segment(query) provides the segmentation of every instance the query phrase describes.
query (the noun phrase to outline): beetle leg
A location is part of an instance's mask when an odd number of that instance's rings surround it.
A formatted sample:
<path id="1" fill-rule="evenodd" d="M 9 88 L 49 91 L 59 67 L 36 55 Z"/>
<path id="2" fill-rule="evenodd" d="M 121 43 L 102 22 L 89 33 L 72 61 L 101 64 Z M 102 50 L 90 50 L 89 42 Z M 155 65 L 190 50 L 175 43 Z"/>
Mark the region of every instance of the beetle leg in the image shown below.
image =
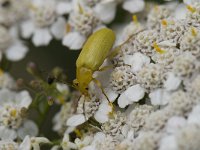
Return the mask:
<path id="1" fill-rule="evenodd" d="M 113 65 L 108 65 L 110 66 L 105 66 L 101 68 L 98 69 L 98 71 L 103 71 L 113 68 Z"/>
<path id="2" fill-rule="evenodd" d="M 108 54 L 107 58 L 111 59 L 118 55 L 121 49 L 121 46 L 119 46 L 117 47 Z"/>
<path id="3" fill-rule="evenodd" d="M 104 90 L 102 87 L 101 83 L 96 79 L 94 77 L 93 80 L 101 90 L 104 95 L 108 101 L 110 103 L 111 103 Z"/>

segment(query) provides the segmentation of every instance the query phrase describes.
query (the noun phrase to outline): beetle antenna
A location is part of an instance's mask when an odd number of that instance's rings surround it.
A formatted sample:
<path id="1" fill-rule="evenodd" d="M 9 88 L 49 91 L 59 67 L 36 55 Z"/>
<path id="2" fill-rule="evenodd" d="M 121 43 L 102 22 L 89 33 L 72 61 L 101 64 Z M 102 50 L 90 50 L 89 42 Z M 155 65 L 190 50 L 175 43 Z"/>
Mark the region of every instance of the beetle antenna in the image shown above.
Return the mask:
<path id="1" fill-rule="evenodd" d="M 74 88 L 76 87 L 72 84 L 66 81 L 60 80 L 54 76 L 52 75 L 48 75 L 47 79 L 46 79 L 48 84 L 51 85 L 53 82 L 54 84 L 54 81 L 62 83 L 67 85 L 73 88 Z"/>

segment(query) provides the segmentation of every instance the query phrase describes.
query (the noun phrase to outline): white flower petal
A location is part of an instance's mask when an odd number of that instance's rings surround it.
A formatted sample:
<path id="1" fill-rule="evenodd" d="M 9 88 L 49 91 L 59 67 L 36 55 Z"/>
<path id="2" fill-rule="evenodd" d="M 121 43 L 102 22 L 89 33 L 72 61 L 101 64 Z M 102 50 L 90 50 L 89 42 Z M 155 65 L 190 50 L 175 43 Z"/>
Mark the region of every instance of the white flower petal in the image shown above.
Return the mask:
<path id="1" fill-rule="evenodd" d="M 186 19 L 187 9 L 185 4 L 182 3 L 178 5 L 174 12 L 174 15 L 175 19 L 181 20 L 182 19 Z"/>
<path id="2" fill-rule="evenodd" d="M 19 150 L 31 150 L 31 140 L 29 136 L 26 136 L 21 144 L 20 143 Z"/>
<path id="3" fill-rule="evenodd" d="M 123 8 L 131 13 L 135 13 L 139 12 L 143 10 L 145 6 L 145 4 L 144 0 L 126 0 L 123 4 Z"/>
<path id="4" fill-rule="evenodd" d="M 190 114 L 189 113 L 188 119 L 188 123 L 195 124 L 196 124 L 200 125 L 200 105 L 196 105 L 198 106 L 195 106 Z"/>
<path id="5" fill-rule="evenodd" d="M 35 46 L 45 46 L 49 44 L 52 39 L 52 34 L 51 36 L 50 32 L 48 28 L 45 28 L 41 29 L 37 29 L 34 33 L 32 40 L 32 42 L 33 42 Z"/>
<path id="6" fill-rule="evenodd" d="M 122 93 L 118 99 L 118 104 L 120 108 L 124 108 L 128 105 L 131 104 L 131 103 L 125 93 Z"/>
<path id="7" fill-rule="evenodd" d="M 199 0 L 183 0 L 184 3 L 188 5 L 191 5 L 196 2 L 200 2 Z"/>
<path id="8" fill-rule="evenodd" d="M 135 72 L 137 72 L 142 69 L 142 67 L 150 63 L 150 58 L 147 56 L 138 52 L 133 55 L 125 55 L 123 58 L 123 59 L 125 63 L 126 64 L 131 66 L 132 67 L 132 71 Z"/>
<path id="9" fill-rule="evenodd" d="M 32 101 L 32 99 L 29 93 L 27 92 L 29 91 L 24 91 L 26 90 L 22 91 L 18 94 L 16 98 L 19 102 L 19 106 L 22 107 L 28 108 Z"/>
<path id="10" fill-rule="evenodd" d="M 37 136 L 38 132 L 38 128 L 36 124 L 32 121 L 30 120 L 28 120 L 24 122 L 23 126 L 19 128 L 17 132 L 18 132 L 18 136 L 22 139 L 23 139 L 28 135 L 33 136 Z"/>
<path id="11" fill-rule="evenodd" d="M 178 147 L 175 136 L 167 136 L 163 138 L 162 138 L 160 142 L 160 145 L 159 150 L 178 150 Z"/>
<path id="12" fill-rule="evenodd" d="M 110 102 L 114 102 L 118 96 L 118 94 L 114 92 L 111 88 L 105 88 L 105 91 L 106 95 L 108 98 Z"/>
<path id="13" fill-rule="evenodd" d="M 56 8 L 56 10 L 57 14 L 62 15 L 67 14 L 72 10 L 72 6 L 71 2 L 59 2 Z"/>
<path id="14" fill-rule="evenodd" d="M 184 127 L 187 123 L 186 119 L 182 117 L 177 116 L 173 116 L 175 117 L 170 118 L 167 123 L 166 126 L 166 131 L 170 134 L 174 134 L 179 130 Z"/>
<path id="15" fill-rule="evenodd" d="M 102 22 L 107 23 L 109 23 L 114 19 L 116 11 L 116 2 L 108 2 L 106 3 L 101 3 L 97 4 L 95 8 L 94 9 L 94 10 L 96 14 Z"/>
<path id="16" fill-rule="evenodd" d="M 152 105 L 166 105 L 169 101 L 169 96 L 170 96 L 169 92 L 166 91 L 162 89 L 157 89 L 153 91 L 149 94 L 149 95 L 151 102 Z"/>
<path id="17" fill-rule="evenodd" d="M 7 58 L 12 61 L 18 61 L 24 58 L 27 52 L 28 52 L 28 48 L 26 46 L 19 42 L 16 42 L 15 44 L 8 48 L 5 52 Z"/>
<path id="18" fill-rule="evenodd" d="M 71 32 L 67 34 L 66 34 L 63 39 L 62 44 L 65 46 L 69 47 L 70 49 L 77 50 L 81 49 L 83 45 L 86 40 L 86 37 L 85 37 L 79 33 L 77 32 Z"/>
<path id="19" fill-rule="evenodd" d="M 15 100 L 15 95 L 16 93 L 15 92 L 11 92 L 11 91 L 5 88 L 4 88 L 0 90 L 0 105 L 3 105 L 5 103 L 11 103 L 9 102 L 14 103 L 11 101 Z"/>
<path id="20" fill-rule="evenodd" d="M 23 22 L 21 25 L 21 33 L 23 38 L 30 38 L 34 31 L 34 25 L 32 21 L 25 21 L 27 22 Z"/>
<path id="21" fill-rule="evenodd" d="M 0 126 L 0 139 L 3 140 L 13 140 L 17 138 L 17 135 L 15 131 L 7 128 L 3 126 Z"/>
<path id="22" fill-rule="evenodd" d="M 173 74 L 174 73 L 169 73 L 167 79 L 164 83 L 164 86 L 167 91 L 171 91 L 176 90 L 179 86 L 181 82 L 181 79 L 180 79 Z"/>
<path id="23" fill-rule="evenodd" d="M 82 114 L 76 114 L 78 115 L 74 115 L 67 120 L 67 126 L 77 126 L 85 122 L 86 120 L 84 115 Z"/>
<path id="24" fill-rule="evenodd" d="M 128 105 L 134 103 L 132 102 L 137 102 L 144 97 L 145 93 L 145 89 L 143 88 L 138 84 L 133 86 L 132 86 L 127 89 L 126 91 L 121 94 L 118 100 L 118 104 L 120 108 L 124 108 Z"/>
<path id="25" fill-rule="evenodd" d="M 98 110 L 95 114 L 94 117 L 98 122 L 103 123 L 107 122 L 109 118 L 109 113 L 113 112 L 112 111 L 112 108 L 106 100 L 104 101 L 99 105 L 99 109 Z"/>
<path id="26" fill-rule="evenodd" d="M 63 38 L 64 37 L 66 28 L 65 29 L 66 23 L 66 22 L 64 18 L 63 17 L 59 17 L 56 22 L 52 25 L 50 29 L 55 38 L 59 40 Z"/>
<path id="27" fill-rule="evenodd" d="M 130 87 L 124 92 L 128 98 L 131 102 L 137 102 L 144 97 L 145 93 L 144 87 L 143 89 L 138 83 L 137 85 L 135 85 Z"/>

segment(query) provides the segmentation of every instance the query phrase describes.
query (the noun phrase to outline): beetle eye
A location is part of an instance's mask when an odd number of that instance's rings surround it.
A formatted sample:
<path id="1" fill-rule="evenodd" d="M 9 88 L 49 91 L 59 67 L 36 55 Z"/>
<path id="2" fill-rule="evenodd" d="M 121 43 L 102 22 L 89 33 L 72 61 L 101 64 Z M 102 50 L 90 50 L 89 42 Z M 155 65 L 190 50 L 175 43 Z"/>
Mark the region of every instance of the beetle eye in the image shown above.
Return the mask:
<path id="1" fill-rule="evenodd" d="M 89 88 L 87 87 L 84 89 L 89 90 Z"/>

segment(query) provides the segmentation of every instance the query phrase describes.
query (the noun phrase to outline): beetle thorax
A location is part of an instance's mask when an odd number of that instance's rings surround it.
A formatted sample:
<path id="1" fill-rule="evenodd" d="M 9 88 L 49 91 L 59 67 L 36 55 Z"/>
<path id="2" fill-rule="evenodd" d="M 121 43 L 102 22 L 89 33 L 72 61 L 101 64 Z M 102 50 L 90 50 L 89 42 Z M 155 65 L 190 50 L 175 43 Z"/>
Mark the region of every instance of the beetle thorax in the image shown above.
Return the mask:
<path id="1" fill-rule="evenodd" d="M 80 92 L 86 95 L 88 94 L 88 86 L 91 81 L 92 81 L 92 77 L 93 71 L 90 69 L 83 67 L 79 67 L 81 68 L 77 68 L 77 73 L 76 77 L 77 75 L 77 81 L 76 79 L 77 83 L 77 87 L 79 91 L 80 89 Z"/>

